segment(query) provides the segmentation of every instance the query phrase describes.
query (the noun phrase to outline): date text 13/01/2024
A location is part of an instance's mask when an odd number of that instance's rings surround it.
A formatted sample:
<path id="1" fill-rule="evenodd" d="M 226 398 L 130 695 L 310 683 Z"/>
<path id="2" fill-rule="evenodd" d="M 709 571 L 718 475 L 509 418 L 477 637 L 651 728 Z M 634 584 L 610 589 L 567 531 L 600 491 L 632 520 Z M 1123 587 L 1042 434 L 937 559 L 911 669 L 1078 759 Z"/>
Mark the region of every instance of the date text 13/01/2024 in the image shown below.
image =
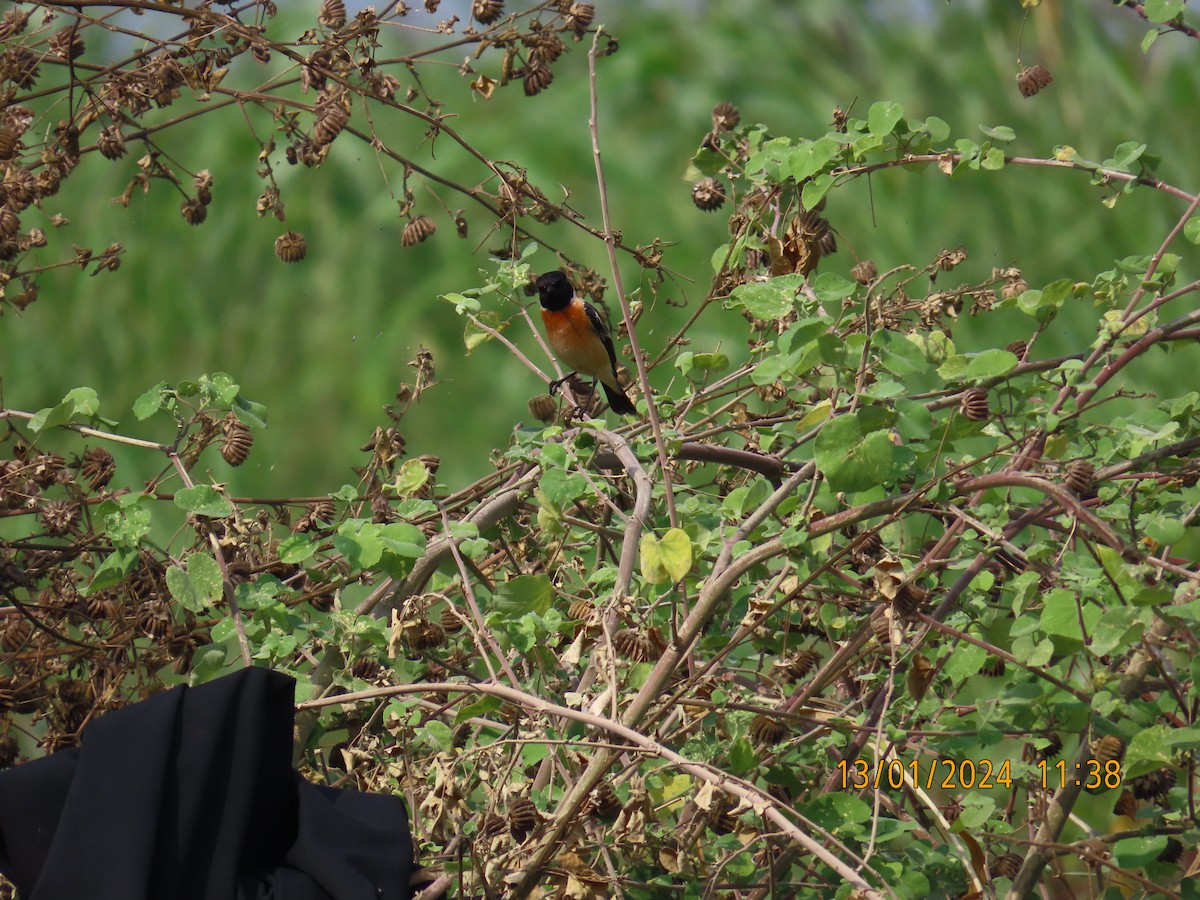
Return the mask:
<path id="1" fill-rule="evenodd" d="M 858 790 L 884 788 L 900 789 L 907 784 L 956 790 L 977 788 L 986 789 L 997 787 L 1011 788 L 1013 782 L 1010 759 L 997 764 L 985 758 L 978 761 L 939 759 L 902 761 L 894 758 L 877 765 L 863 759 L 850 760 L 842 759 L 836 765 L 843 789 Z M 1071 782 L 1089 790 L 1119 788 L 1123 781 L 1120 761 L 1089 759 L 1082 763 L 1071 764 L 1063 760 L 1052 763 L 1044 760 L 1036 763 L 1037 779 L 1043 789 L 1058 789 Z"/>

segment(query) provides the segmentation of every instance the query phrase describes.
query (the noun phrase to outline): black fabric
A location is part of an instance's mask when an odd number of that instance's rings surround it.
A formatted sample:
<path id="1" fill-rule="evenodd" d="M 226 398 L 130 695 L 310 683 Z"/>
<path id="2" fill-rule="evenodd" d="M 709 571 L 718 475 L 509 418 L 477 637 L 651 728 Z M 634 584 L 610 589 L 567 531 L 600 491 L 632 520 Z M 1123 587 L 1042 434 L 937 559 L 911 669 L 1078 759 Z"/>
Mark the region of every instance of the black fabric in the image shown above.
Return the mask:
<path id="1" fill-rule="evenodd" d="M 411 897 L 412 848 L 405 805 L 399 797 L 338 790 L 309 784 L 290 767 L 294 682 L 289 676 L 251 667 L 197 688 L 180 687 L 99 718 L 85 728 L 80 746 L 0 773 L 0 869 L 17 887 L 20 900 L 404 900 Z"/>

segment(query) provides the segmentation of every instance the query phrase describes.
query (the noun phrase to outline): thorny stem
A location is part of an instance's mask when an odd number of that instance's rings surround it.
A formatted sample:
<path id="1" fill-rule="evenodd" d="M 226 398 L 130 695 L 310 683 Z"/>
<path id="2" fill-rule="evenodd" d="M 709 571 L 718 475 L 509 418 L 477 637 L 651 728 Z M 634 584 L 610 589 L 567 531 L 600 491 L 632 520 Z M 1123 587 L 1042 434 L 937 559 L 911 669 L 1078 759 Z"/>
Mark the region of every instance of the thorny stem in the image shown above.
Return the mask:
<path id="1" fill-rule="evenodd" d="M 628 299 L 624 289 L 616 256 L 617 238 L 612 228 L 606 183 L 602 162 L 598 128 L 598 109 L 596 63 L 598 42 L 604 28 L 597 28 L 588 54 L 590 115 L 589 124 L 603 227 L 603 236 L 631 351 L 637 369 L 639 383 L 648 411 L 648 415 L 655 442 L 669 520 L 672 527 L 678 526 L 670 467 L 662 430 L 662 425 L 650 383 L 645 354 L 640 345 Z"/>

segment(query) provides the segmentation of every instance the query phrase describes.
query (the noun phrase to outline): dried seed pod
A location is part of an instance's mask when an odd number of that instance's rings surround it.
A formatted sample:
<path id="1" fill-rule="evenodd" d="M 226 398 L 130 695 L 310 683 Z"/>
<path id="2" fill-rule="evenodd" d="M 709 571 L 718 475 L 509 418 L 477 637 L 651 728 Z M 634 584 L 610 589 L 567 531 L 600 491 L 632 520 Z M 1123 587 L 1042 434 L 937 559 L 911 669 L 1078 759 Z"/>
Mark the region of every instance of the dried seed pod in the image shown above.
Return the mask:
<path id="1" fill-rule="evenodd" d="M 725 203 L 726 197 L 725 189 L 721 182 L 712 177 L 705 177 L 696 182 L 692 189 L 692 199 L 696 207 L 704 211 L 714 211 L 719 208 Z"/>
<path id="2" fill-rule="evenodd" d="M 1012 353 L 1021 360 L 1024 360 L 1028 351 L 1028 342 L 1024 341 L 1014 341 L 1006 346 L 1006 350 Z"/>
<path id="3" fill-rule="evenodd" d="M 296 521 L 292 527 L 293 532 L 307 532 L 328 524 L 333 521 L 336 514 L 336 508 L 331 500 L 322 499 L 311 502 L 306 508 L 305 514 Z"/>
<path id="4" fill-rule="evenodd" d="M 793 681 L 797 681 L 805 677 L 815 669 L 820 660 L 820 653 L 811 649 L 807 649 L 798 652 L 787 658 L 776 663 L 778 667 L 782 668 L 787 678 Z"/>
<path id="5" fill-rule="evenodd" d="M 40 196 L 37 177 L 28 170 L 16 165 L 10 165 L 7 169 L 0 190 L 7 194 L 7 205 L 12 209 L 19 212 L 35 202 Z M 38 246 L 45 246 L 45 236 L 41 229 L 34 229 L 29 233 L 31 245 Z"/>
<path id="6" fill-rule="evenodd" d="M 323 0 L 317 18 L 318 24 L 324 27 L 336 30 L 342 28 L 346 23 L 346 10 L 343 0 Z"/>
<path id="7" fill-rule="evenodd" d="M 440 624 L 426 619 L 422 619 L 405 629 L 405 638 L 410 648 L 417 652 L 433 649 L 444 644 L 446 640 L 446 633 Z"/>
<path id="8" fill-rule="evenodd" d="M 39 518 L 43 526 L 49 534 L 57 536 L 64 534 L 71 530 L 79 519 L 80 513 L 79 504 L 71 501 L 63 500 L 51 500 L 42 505 L 39 511 Z"/>
<path id="9" fill-rule="evenodd" d="M 613 636 L 613 648 L 619 657 L 638 662 L 645 662 L 656 659 L 665 647 L 656 629 L 649 629 L 645 632 L 632 628 L 627 628 L 617 631 Z"/>
<path id="10" fill-rule="evenodd" d="M 85 451 L 79 470 L 80 476 L 88 482 L 92 491 L 99 491 L 108 484 L 115 472 L 115 461 L 111 453 L 103 447 L 95 447 Z"/>
<path id="11" fill-rule="evenodd" d="M 302 234 L 289 230 L 275 240 L 275 254 L 282 261 L 286 263 L 295 263 L 304 259 L 307 251 L 305 238 Z"/>
<path id="12" fill-rule="evenodd" d="M 881 648 L 886 650 L 892 646 L 892 617 L 888 615 L 888 608 L 882 605 L 875 608 L 869 619 L 869 623 L 872 633 Z"/>
<path id="13" fill-rule="evenodd" d="M 253 444 L 254 436 L 249 426 L 242 422 L 231 412 L 222 422 L 224 437 L 220 446 L 220 454 L 229 465 L 236 467 L 245 462 Z"/>
<path id="14" fill-rule="evenodd" d="M 934 262 L 934 267 L 936 271 L 949 271 L 961 264 L 969 257 L 967 251 L 963 245 L 952 250 L 948 249 L 942 249 L 938 254 Z"/>
<path id="15" fill-rule="evenodd" d="M 712 122 L 714 131 L 728 131 L 736 128 L 740 121 L 740 113 L 737 107 L 727 102 L 720 102 L 712 109 Z"/>
<path id="16" fill-rule="evenodd" d="M 362 656 L 354 660 L 350 668 L 351 674 L 356 678 L 364 680 L 372 680 L 380 673 L 381 666 L 378 660 L 373 657 L 366 656 Z"/>
<path id="17" fill-rule="evenodd" d="M 122 157 L 126 152 L 126 145 L 120 125 L 112 124 L 101 129 L 97 141 L 97 147 L 102 156 L 109 160 L 116 160 Z"/>
<path id="18" fill-rule="evenodd" d="M 198 198 L 187 198 L 181 205 L 181 212 L 182 216 L 187 223 L 194 226 L 202 224 L 206 220 L 208 212 L 207 208 Z"/>
<path id="19" fill-rule="evenodd" d="M 853 280 L 864 286 L 873 282 L 878 277 L 878 271 L 874 262 L 869 259 L 865 259 L 858 262 L 851 270 L 851 276 Z"/>
<path id="20" fill-rule="evenodd" d="M 750 738 L 755 745 L 762 747 L 777 744 L 786 738 L 789 729 L 785 723 L 775 716 L 761 714 L 756 716 L 752 719 L 749 729 Z"/>
<path id="21" fill-rule="evenodd" d="M 11 37 L 19 34 L 24 31 L 31 13 L 15 9 L 11 9 L 6 11 L 0 19 L 0 41 L 6 40 Z"/>
<path id="22" fill-rule="evenodd" d="M 1040 750 L 1034 749 L 1032 755 L 1035 761 L 1049 760 L 1059 755 L 1063 748 L 1063 742 L 1060 735 L 1052 732 L 1045 736 L 1049 742 L 1048 745 Z"/>
<path id="23" fill-rule="evenodd" d="M 85 43 L 79 32 L 79 28 L 77 24 L 62 27 L 52 35 L 49 41 L 49 49 L 56 55 L 65 60 L 76 60 L 85 52 Z"/>
<path id="24" fill-rule="evenodd" d="M 427 216 L 420 215 L 411 219 L 403 229 L 401 239 L 402 246 L 409 247 L 426 240 L 435 233 L 437 226 L 433 219 Z"/>
<path id="25" fill-rule="evenodd" d="M 387 524 L 393 521 L 394 517 L 390 502 L 386 496 L 382 494 L 377 494 L 371 501 L 372 521 L 377 524 Z"/>
<path id="26" fill-rule="evenodd" d="M 613 819 L 623 810 L 623 805 L 614 789 L 608 781 L 602 781 L 592 792 L 588 799 L 588 813 L 602 819 Z"/>
<path id="27" fill-rule="evenodd" d="M 449 605 L 440 615 L 439 622 L 444 631 L 447 635 L 455 633 L 462 630 L 463 626 L 463 622 Z"/>
<path id="28" fill-rule="evenodd" d="M 1027 98 L 1034 96 L 1042 90 L 1052 82 L 1052 76 L 1046 68 L 1040 65 L 1022 68 L 1016 77 L 1021 95 Z"/>
<path id="29" fill-rule="evenodd" d="M 898 591 L 892 601 L 892 608 L 895 613 L 904 618 L 912 618 L 925 603 L 927 593 L 921 588 L 912 584 L 906 583 Z"/>
<path id="30" fill-rule="evenodd" d="M 1107 735 L 1093 741 L 1090 747 L 1091 757 L 1102 765 L 1111 761 L 1120 761 L 1124 757 L 1125 745 L 1121 738 L 1114 735 Z"/>
<path id="31" fill-rule="evenodd" d="M 1079 496 L 1086 496 L 1091 494 L 1094 483 L 1095 473 L 1095 466 L 1089 459 L 1075 459 L 1068 463 L 1063 470 L 1063 483 Z"/>
<path id="32" fill-rule="evenodd" d="M 993 859 L 989 866 L 989 874 L 994 878 L 1005 878 L 1010 879 L 1014 878 L 1020 869 L 1022 862 L 1022 857 L 1010 852 Z"/>
<path id="33" fill-rule="evenodd" d="M 14 237 L 20 229 L 20 218 L 13 210 L 7 207 L 0 207 L 0 240 L 7 240 Z"/>
<path id="34" fill-rule="evenodd" d="M 498 20 L 504 13 L 504 0 L 473 0 L 471 8 L 471 17 L 481 24 L 489 25 Z"/>
<path id="35" fill-rule="evenodd" d="M 39 61 L 37 56 L 25 46 L 16 46 L 0 55 L 0 78 L 11 82 L 20 89 L 27 89 L 33 86 L 39 74 Z"/>
<path id="36" fill-rule="evenodd" d="M 1166 798 L 1171 788 L 1175 785 L 1177 778 L 1175 771 L 1167 766 L 1152 772 L 1133 778 L 1129 785 L 1137 799 Z"/>
<path id="37" fill-rule="evenodd" d="M 1175 864 L 1179 862 L 1182 856 L 1184 848 L 1183 844 L 1177 839 L 1173 837 L 1168 837 L 1167 845 L 1157 858 L 1157 861 L 1170 864 Z"/>
<path id="38" fill-rule="evenodd" d="M 335 96 L 318 108 L 317 115 L 312 134 L 313 145 L 317 148 L 325 148 L 339 135 L 349 121 L 350 116 L 349 112 L 342 103 L 339 97 Z"/>
<path id="39" fill-rule="evenodd" d="M 576 36 L 582 36 L 593 22 L 595 12 L 593 3 L 577 2 L 570 5 L 566 14 L 566 23 Z"/>
<path id="40" fill-rule="evenodd" d="M 532 397 L 528 403 L 528 408 L 531 415 L 540 421 L 547 423 L 553 421 L 557 414 L 558 408 L 557 402 L 553 396 L 544 393 Z"/>
<path id="41" fill-rule="evenodd" d="M 480 828 L 480 834 L 485 837 L 492 838 L 498 837 L 507 830 L 507 821 L 503 816 L 497 815 L 489 815 L 484 819 Z"/>
<path id="42" fill-rule="evenodd" d="M 508 824 L 510 832 L 517 841 L 522 840 L 537 827 L 541 820 L 541 815 L 532 801 L 527 798 L 519 798 L 512 801 L 509 807 Z"/>
<path id="43" fill-rule="evenodd" d="M 1009 300 L 1014 299 L 1027 291 L 1029 287 L 1026 281 L 1019 276 L 1006 279 L 1001 288 L 1001 297 L 1005 300 Z"/>
<path id="44" fill-rule="evenodd" d="M 960 399 L 960 410 L 963 416 L 970 421 L 982 421 L 988 419 L 990 415 L 990 408 L 988 402 L 987 392 L 984 388 L 974 387 L 963 392 Z"/>
<path id="45" fill-rule="evenodd" d="M 1131 818 L 1136 818 L 1138 809 L 1138 804 L 1133 792 L 1127 789 L 1122 792 L 1114 807 L 1114 814 L 1121 815 Z"/>
<path id="46" fill-rule="evenodd" d="M 532 60 L 526 67 L 523 79 L 523 88 L 525 96 L 535 96 L 551 84 L 554 77 L 553 73 L 548 66 L 540 63 L 534 64 Z"/>
<path id="47" fill-rule="evenodd" d="M 1006 670 L 1006 661 L 999 657 L 989 657 L 980 670 L 981 674 L 987 677 L 999 677 L 1005 674 Z"/>
<path id="48" fill-rule="evenodd" d="M 0 160 L 7 160 L 12 159 L 15 154 L 20 141 L 20 134 L 16 129 L 8 125 L 5 125 L 0 128 Z"/>

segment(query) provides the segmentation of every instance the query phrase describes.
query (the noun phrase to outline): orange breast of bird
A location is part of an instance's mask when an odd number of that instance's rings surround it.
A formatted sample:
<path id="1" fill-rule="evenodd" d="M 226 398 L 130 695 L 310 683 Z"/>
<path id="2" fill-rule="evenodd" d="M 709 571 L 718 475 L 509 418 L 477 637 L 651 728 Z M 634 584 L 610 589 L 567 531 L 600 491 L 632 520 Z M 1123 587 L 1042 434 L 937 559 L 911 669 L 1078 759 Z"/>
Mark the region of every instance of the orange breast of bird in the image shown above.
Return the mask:
<path id="1" fill-rule="evenodd" d="M 582 303 L 577 300 L 563 311 L 541 311 L 549 343 L 556 355 L 564 366 L 583 375 L 611 380 L 611 364 L 604 344 L 590 322 Z"/>

